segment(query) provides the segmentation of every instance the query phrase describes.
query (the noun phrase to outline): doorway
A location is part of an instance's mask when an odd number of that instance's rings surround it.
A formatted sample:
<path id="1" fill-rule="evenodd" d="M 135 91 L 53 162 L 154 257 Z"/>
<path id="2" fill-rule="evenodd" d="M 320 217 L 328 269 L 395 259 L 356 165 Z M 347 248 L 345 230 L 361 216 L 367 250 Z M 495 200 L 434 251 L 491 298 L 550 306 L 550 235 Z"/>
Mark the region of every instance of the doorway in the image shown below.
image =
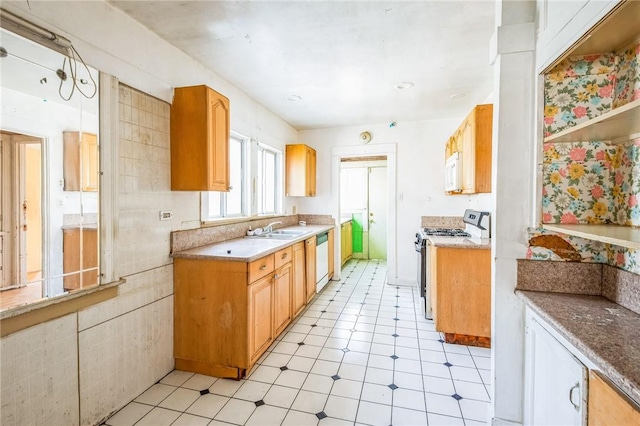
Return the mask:
<path id="1" fill-rule="evenodd" d="M 340 193 L 341 199 L 341 211 L 340 215 L 341 221 L 351 219 L 353 258 L 387 260 L 387 163 L 385 155 L 379 157 L 357 158 L 346 158 L 341 161 Z"/>
<path id="2" fill-rule="evenodd" d="M 0 132 L 0 201 L 2 208 L 0 219 L 0 290 L 12 290 L 2 292 L 2 305 L 29 302 L 43 297 L 42 275 L 43 263 L 42 251 L 43 239 L 42 203 L 42 139 L 9 132 Z"/>

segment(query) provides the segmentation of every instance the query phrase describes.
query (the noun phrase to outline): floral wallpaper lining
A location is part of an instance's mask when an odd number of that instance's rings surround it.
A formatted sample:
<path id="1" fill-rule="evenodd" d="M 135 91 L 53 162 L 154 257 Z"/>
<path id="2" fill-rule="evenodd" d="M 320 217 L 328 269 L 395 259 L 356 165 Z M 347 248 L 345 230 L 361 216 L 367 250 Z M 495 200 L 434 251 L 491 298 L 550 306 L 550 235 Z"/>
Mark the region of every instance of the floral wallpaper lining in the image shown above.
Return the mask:
<path id="1" fill-rule="evenodd" d="M 624 144 L 612 145 L 599 141 L 544 144 L 542 203 L 542 223 L 564 223 L 613 224 L 640 227 L 640 137 Z M 567 58 L 545 77 L 544 136 L 549 136 L 640 98 L 640 43 L 636 43 L 618 54 L 601 54 Z M 558 235 L 576 249 L 584 262 L 604 263 L 640 274 L 640 251 L 538 229 L 529 229 L 529 236 Z M 526 258 L 542 260 L 563 260 L 545 247 L 530 247 Z"/>

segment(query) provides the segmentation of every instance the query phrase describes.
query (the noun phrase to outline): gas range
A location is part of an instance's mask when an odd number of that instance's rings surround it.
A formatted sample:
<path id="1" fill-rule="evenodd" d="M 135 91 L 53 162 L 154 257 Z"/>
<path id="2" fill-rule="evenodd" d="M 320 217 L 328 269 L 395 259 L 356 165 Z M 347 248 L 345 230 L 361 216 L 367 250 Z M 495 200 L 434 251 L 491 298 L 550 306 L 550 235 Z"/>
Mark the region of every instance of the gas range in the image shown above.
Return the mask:
<path id="1" fill-rule="evenodd" d="M 459 237 L 470 237 L 471 235 L 463 229 L 449 228 L 424 228 L 420 231 L 426 236 L 438 236 Z"/>

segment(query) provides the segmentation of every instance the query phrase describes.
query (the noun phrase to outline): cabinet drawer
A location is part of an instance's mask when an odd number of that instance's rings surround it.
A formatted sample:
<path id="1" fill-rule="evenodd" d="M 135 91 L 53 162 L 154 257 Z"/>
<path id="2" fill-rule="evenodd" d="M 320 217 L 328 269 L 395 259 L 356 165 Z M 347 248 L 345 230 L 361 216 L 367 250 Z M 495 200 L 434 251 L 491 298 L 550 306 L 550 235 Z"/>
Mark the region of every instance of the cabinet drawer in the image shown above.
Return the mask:
<path id="1" fill-rule="evenodd" d="M 280 250 L 279 251 L 275 253 L 275 264 L 274 268 L 276 269 L 291 261 L 292 259 L 292 254 L 293 250 L 292 246 L 287 247 L 287 248 Z"/>
<path id="2" fill-rule="evenodd" d="M 269 255 L 249 263 L 249 278 L 248 282 L 251 283 L 265 276 L 274 271 L 274 255 Z"/>

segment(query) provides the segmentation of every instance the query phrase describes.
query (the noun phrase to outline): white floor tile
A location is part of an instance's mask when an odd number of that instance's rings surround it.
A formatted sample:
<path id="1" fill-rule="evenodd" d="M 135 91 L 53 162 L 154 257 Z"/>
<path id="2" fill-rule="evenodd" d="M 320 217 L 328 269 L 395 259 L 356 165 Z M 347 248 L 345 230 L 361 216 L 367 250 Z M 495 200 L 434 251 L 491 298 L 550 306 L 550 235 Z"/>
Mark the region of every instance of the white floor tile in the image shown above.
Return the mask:
<path id="1" fill-rule="evenodd" d="M 170 426 L 182 413 L 163 408 L 155 407 L 146 415 L 142 419 L 136 423 L 136 425 L 145 426 Z"/>
<path id="2" fill-rule="evenodd" d="M 492 385 L 493 384 L 493 380 L 492 375 L 490 370 L 478 370 L 484 384 L 488 386 Z"/>
<path id="3" fill-rule="evenodd" d="M 491 358 L 489 358 L 481 356 L 474 356 L 473 359 L 475 366 L 479 369 L 490 370 L 491 368 Z"/>
<path id="4" fill-rule="evenodd" d="M 399 407 L 392 407 L 392 424 L 395 426 L 406 426 L 427 425 L 427 413 L 423 411 L 411 410 Z"/>
<path id="5" fill-rule="evenodd" d="M 302 341 L 306 338 L 306 334 L 299 333 L 293 332 L 289 331 L 291 332 L 287 332 L 281 340 L 285 342 L 287 342 L 298 343 Z"/>
<path id="6" fill-rule="evenodd" d="M 178 418 L 171 426 L 207 426 L 212 420 L 209 418 L 197 416 L 185 413 L 182 413 Z"/>
<path id="7" fill-rule="evenodd" d="M 477 383 L 482 383 L 482 380 L 477 369 L 473 368 L 459 367 L 454 366 L 450 368 L 452 376 L 454 380 L 459 380 L 472 382 Z"/>
<path id="8" fill-rule="evenodd" d="M 177 370 L 173 370 L 173 371 L 163 378 L 159 383 L 175 386 L 181 386 L 189 379 L 194 375 L 194 373 Z"/>
<path id="9" fill-rule="evenodd" d="M 297 343 L 280 341 L 273 349 L 272 351 L 273 353 L 277 353 L 289 355 L 293 355 L 298 349 L 299 347 Z"/>
<path id="10" fill-rule="evenodd" d="M 363 382 L 341 378 L 334 383 L 330 393 L 333 395 L 356 399 L 359 399 L 361 394 Z"/>
<path id="11" fill-rule="evenodd" d="M 453 395 L 455 392 L 453 381 L 449 378 L 444 378 L 428 376 L 423 376 L 423 383 L 425 392 L 432 393 L 447 395 Z"/>
<path id="12" fill-rule="evenodd" d="M 367 357 L 371 346 L 371 342 L 357 341 L 351 340 L 348 344 L 347 348 L 351 350 L 349 351 L 353 351 L 367 354 Z"/>
<path id="13" fill-rule="evenodd" d="M 395 360 L 395 370 L 397 371 L 411 373 L 417 373 L 421 372 L 421 364 L 419 360 L 406 359 L 401 357 Z"/>
<path id="14" fill-rule="evenodd" d="M 211 387 L 215 382 L 217 378 L 209 376 L 198 374 L 194 374 L 191 378 L 186 381 L 181 387 L 187 388 L 199 391 L 207 389 Z"/>
<path id="15" fill-rule="evenodd" d="M 324 347 L 327 348 L 342 349 L 346 347 L 348 347 L 349 343 L 348 336 L 346 337 L 331 337 L 326 340 Z"/>
<path id="16" fill-rule="evenodd" d="M 277 378 L 282 371 L 276 367 L 264 366 L 260 365 L 250 375 L 248 378 L 254 381 L 257 381 L 265 383 L 273 383 Z M 291 368 L 289 365 L 288 363 L 289 368 Z"/>
<path id="17" fill-rule="evenodd" d="M 425 393 L 426 405 L 426 411 L 429 413 L 433 413 L 455 417 L 461 417 L 461 411 L 457 400 L 450 396 L 446 395 L 441 395 L 433 393 Z"/>
<path id="18" fill-rule="evenodd" d="M 470 353 L 468 347 L 463 345 L 444 343 L 443 346 L 445 352 L 466 355 L 470 355 Z"/>
<path id="19" fill-rule="evenodd" d="M 317 417 L 313 414 L 297 411 L 289 410 L 281 426 L 317 426 L 319 421 Z"/>
<path id="20" fill-rule="evenodd" d="M 414 374 L 396 371 L 394 374 L 394 384 L 401 388 L 406 389 L 421 391 L 423 391 L 423 376 L 419 374 Z"/>
<path id="21" fill-rule="evenodd" d="M 240 399 L 252 402 L 258 401 L 264 398 L 264 397 L 271 387 L 271 384 L 254 381 L 250 380 L 246 380 L 234 395 L 234 398 Z"/>
<path id="22" fill-rule="evenodd" d="M 206 417 L 210 419 L 214 418 L 215 416 L 229 400 L 229 398 L 223 396 L 211 394 L 204 394 L 190 406 L 185 412 L 198 416 Z"/>
<path id="23" fill-rule="evenodd" d="M 272 386 L 262 400 L 268 405 L 270 405 L 288 409 L 290 408 L 295 399 L 299 391 L 300 390 L 281 386 L 276 385 Z"/>
<path id="24" fill-rule="evenodd" d="M 359 405 L 356 421 L 364 424 L 376 426 L 387 426 L 391 424 L 391 406 L 371 403 L 366 401 L 361 401 Z"/>
<path id="25" fill-rule="evenodd" d="M 484 385 L 480 383 L 476 383 L 461 381 L 454 380 L 454 384 L 456 391 L 456 393 L 466 399 L 479 400 L 477 401 L 489 402 L 490 400 L 489 395 Z"/>
<path id="26" fill-rule="evenodd" d="M 406 347 L 396 346 L 395 350 L 395 354 L 402 359 L 407 359 L 419 361 L 421 360 L 420 353 L 419 349 Z"/>
<path id="27" fill-rule="evenodd" d="M 334 383 L 334 380 L 330 377 L 325 375 L 309 374 L 302 387 L 303 390 L 311 391 L 325 394 L 329 394 Z"/>
<path id="28" fill-rule="evenodd" d="M 394 365 L 393 359 L 388 356 L 375 355 L 373 354 L 369 356 L 368 367 L 383 369 L 392 370 Z"/>
<path id="29" fill-rule="evenodd" d="M 475 347 L 471 346 L 468 348 L 470 352 L 474 357 L 478 356 L 481 357 L 485 357 L 490 359 L 491 355 L 491 349 L 489 348 Z"/>
<path id="30" fill-rule="evenodd" d="M 423 392 L 406 389 L 399 388 L 393 391 L 393 406 L 421 411 L 425 411 L 425 397 Z"/>
<path id="31" fill-rule="evenodd" d="M 318 346 L 322 347 L 326 342 L 328 338 L 329 337 L 318 335 L 309 335 L 304 339 L 304 343 L 307 345 Z"/>
<path id="32" fill-rule="evenodd" d="M 336 362 L 341 362 L 344 355 L 344 353 L 341 349 L 333 348 L 323 348 L 317 357 L 318 359 Z"/>
<path id="33" fill-rule="evenodd" d="M 290 387 L 300 389 L 306 379 L 308 373 L 304 372 L 297 371 L 291 370 L 287 370 L 282 372 L 274 384 L 282 386 Z"/>
<path id="34" fill-rule="evenodd" d="M 393 371 L 388 369 L 382 369 L 371 367 L 367 367 L 365 377 L 365 382 L 377 384 L 388 385 L 393 383 Z"/>
<path id="35" fill-rule="evenodd" d="M 460 404 L 463 418 L 478 421 L 488 422 L 489 418 L 489 403 L 467 399 L 461 399 Z"/>
<path id="36" fill-rule="evenodd" d="M 365 377 L 366 371 L 366 361 L 361 363 L 355 364 L 348 364 L 343 360 L 338 372 L 339 376 L 344 379 L 355 380 L 363 382 Z M 348 352 L 345 356 L 346 359 Z"/>
<path id="37" fill-rule="evenodd" d="M 314 414 L 321 412 L 324 408 L 324 407 L 329 395 L 312 392 L 301 390 L 298 394 L 291 407 L 292 409 L 309 413 Z"/>
<path id="38" fill-rule="evenodd" d="M 287 367 L 291 370 L 299 371 L 304 372 L 309 372 L 313 366 L 316 360 L 315 358 L 310 358 L 297 356 L 293 356 L 287 365 Z"/>
<path id="39" fill-rule="evenodd" d="M 254 403 L 234 399 L 230 399 L 215 417 L 216 420 L 222 421 L 238 425 L 243 425 L 252 414 L 256 407 Z"/>
<path id="40" fill-rule="evenodd" d="M 354 424 L 353 422 L 335 418 L 330 417 L 326 417 L 328 418 L 323 419 L 321 423 L 319 423 L 323 426 L 353 426 Z"/>
<path id="41" fill-rule="evenodd" d="M 422 362 L 422 371 L 423 375 L 428 376 L 440 377 L 442 378 L 451 379 L 451 374 L 450 369 L 443 364 L 437 363 L 426 362 Z"/>
<path id="42" fill-rule="evenodd" d="M 157 405 L 168 396 L 177 389 L 176 387 L 162 384 L 156 384 L 150 388 L 143 393 L 134 400 L 136 402 L 152 405 Z"/>
<path id="43" fill-rule="evenodd" d="M 132 426 L 153 409 L 155 407 L 134 402 L 131 402 L 106 421 L 106 424 L 110 426 Z"/>
<path id="44" fill-rule="evenodd" d="M 287 413 L 287 410 L 283 408 L 265 405 L 257 407 L 251 416 L 245 424 L 248 426 L 250 425 L 254 426 L 276 426 L 280 425 L 283 421 Z"/>
<path id="45" fill-rule="evenodd" d="M 209 389 L 211 393 L 217 394 L 219 395 L 231 397 L 239 388 L 243 382 L 234 380 L 226 379 L 220 379 L 213 384 Z"/>
<path id="46" fill-rule="evenodd" d="M 459 367 L 476 368 L 473 358 L 469 355 L 464 355 L 452 353 L 447 353 L 447 361 L 453 365 Z"/>
<path id="47" fill-rule="evenodd" d="M 327 400 L 325 407 L 323 411 L 330 417 L 350 421 L 354 421 L 356 417 L 358 405 L 358 400 L 338 396 L 330 395 Z"/>
<path id="48" fill-rule="evenodd" d="M 420 350 L 421 361 L 425 362 L 429 362 L 443 364 L 447 362 L 447 358 L 443 350 L 436 351 L 428 350 Z"/>
<path id="49" fill-rule="evenodd" d="M 371 346 L 370 353 L 374 355 L 389 356 L 394 355 L 395 353 L 395 349 L 394 345 L 390 345 L 377 343 L 373 343 Z"/>
<path id="50" fill-rule="evenodd" d="M 274 367 L 279 367 L 286 366 L 288 362 L 291 358 L 291 355 L 288 355 L 276 353 L 271 353 L 261 364 Z"/>
<path id="51" fill-rule="evenodd" d="M 199 391 L 183 388 L 179 388 L 157 405 L 160 407 L 172 410 L 183 412 L 194 402 L 201 396 Z"/>
<path id="52" fill-rule="evenodd" d="M 339 368 L 340 364 L 336 362 L 321 360 L 317 360 L 311 370 L 311 373 L 316 374 L 322 375 L 331 376 L 336 374 Z"/>
<path id="53" fill-rule="evenodd" d="M 454 417 L 446 416 L 428 412 L 427 414 L 429 426 L 465 426 L 464 420 L 460 417 Z"/>
<path id="54" fill-rule="evenodd" d="M 392 403 L 393 390 L 386 385 L 368 383 L 364 383 L 362 391 L 361 399 L 365 401 L 381 404 L 387 405 L 391 405 Z"/>

